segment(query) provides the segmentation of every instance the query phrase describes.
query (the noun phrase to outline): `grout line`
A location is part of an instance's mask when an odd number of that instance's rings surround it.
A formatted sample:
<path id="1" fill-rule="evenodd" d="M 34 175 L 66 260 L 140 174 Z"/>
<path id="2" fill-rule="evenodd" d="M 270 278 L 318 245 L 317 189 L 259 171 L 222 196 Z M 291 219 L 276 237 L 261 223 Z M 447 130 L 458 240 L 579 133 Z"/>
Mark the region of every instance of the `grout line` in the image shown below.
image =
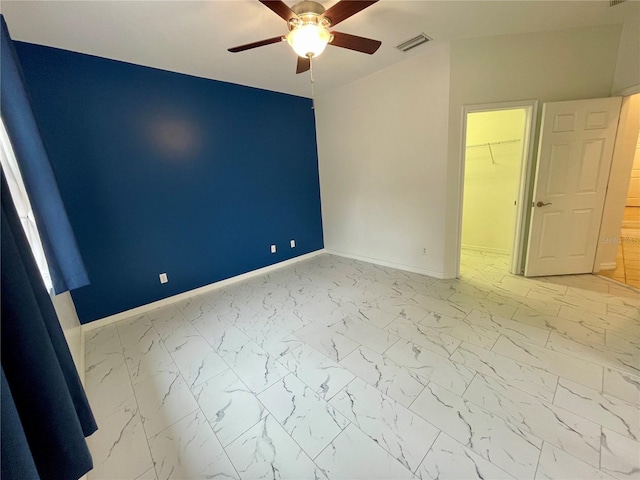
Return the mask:
<path id="1" fill-rule="evenodd" d="M 434 445 L 437 441 L 441 434 L 443 434 L 443 431 L 434 426 L 438 431 L 438 433 L 429 447 L 413 472 L 414 474 L 419 470 L 427 456 L 432 450 Z M 430 426 L 432 424 L 428 422 L 427 422 Z"/>
<path id="2" fill-rule="evenodd" d="M 465 388 L 465 389 L 461 395 L 459 396 L 464 400 L 470 401 L 468 399 L 464 398 L 464 396 L 471 385 L 472 383 L 478 375 L 482 376 L 477 370 L 469 383 Z"/>
<path id="3" fill-rule="evenodd" d="M 497 354 L 499 352 L 495 352 L 494 348 L 495 348 L 501 337 L 506 337 L 504 338 L 508 339 L 510 338 L 506 336 L 501 333 L 499 333 L 499 335 L 497 339 L 495 341 L 493 345 L 489 351 L 490 351 Z M 517 361 L 514 359 L 506 355 L 500 354 L 502 355 L 512 359 L 512 360 Z"/>
<path id="4" fill-rule="evenodd" d="M 262 420 L 266 421 L 266 418 L 270 415 L 273 419 L 285 432 L 294 443 L 299 447 L 301 452 L 305 455 L 315 464 L 314 460 L 319 454 L 312 458 L 307 452 L 293 436 L 285 427 L 276 417 L 274 413 L 263 403 L 262 403 L 258 397 L 258 395 L 254 394 L 257 400 L 263 405 L 265 409 L 268 413 Z M 297 378 L 293 373 L 288 373 L 287 375 L 266 389 L 261 392 L 262 393 L 284 379 L 287 376 L 291 375 Z M 328 446 L 344 429 L 342 429 L 333 438 L 327 445 Z M 313 393 L 317 396 L 328 405 L 328 402 L 327 402 L 314 392 Z M 298 380 L 302 383 L 306 386 L 299 378 Z M 350 422 L 347 420 L 348 423 L 352 423 Z M 341 413 L 340 415 L 344 417 Z M 321 451 L 325 450 L 323 448 Z"/>
<path id="5" fill-rule="evenodd" d="M 214 436 L 215 436 L 219 443 L 225 456 L 228 460 L 233 469 L 237 476 L 237 478 L 241 478 L 238 469 L 232 460 L 227 451 L 225 446 L 222 445 L 209 421 L 205 415 L 205 419 L 211 430 Z"/>
<path id="6" fill-rule="evenodd" d="M 149 440 L 144 423 L 142 415 L 140 411 L 140 406 L 133 380 L 131 376 L 131 371 L 128 364 L 126 355 L 123 348 L 121 336 L 116 324 L 114 326 L 118 339 L 120 346 L 121 351 L 124 358 L 125 366 L 127 370 L 131 387 L 136 404 L 137 409 L 136 414 L 138 415 L 147 446 L 148 450 L 149 456 L 152 462 L 152 466 L 155 473 L 156 477 L 158 477 L 158 473 L 156 469 L 156 463 L 153 458 L 151 451 Z"/>
<path id="7" fill-rule="evenodd" d="M 556 381 L 553 397 L 550 403 L 554 405 L 556 405 L 555 402 L 557 394 L 558 389 L 560 384 L 560 379 L 563 378 L 558 375 Z"/>
<path id="8" fill-rule="evenodd" d="M 316 462 L 316 459 L 320 456 L 321 456 L 323 452 L 329 448 L 337 438 L 340 435 L 351 425 L 354 425 L 355 428 L 359 428 L 351 422 L 349 421 L 347 426 L 343 429 L 336 435 L 332 438 L 330 442 L 313 458 L 309 457 L 314 464 L 315 465 L 321 470 L 324 471 Z"/>
<path id="9" fill-rule="evenodd" d="M 545 441 L 543 440 L 540 448 L 539 451 L 538 459 L 536 463 L 536 468 L 534 474 L 532 478 L 537 478 L 537 472 L 540 464 L 541 454 L 542 456 L 542 451 L 544 447 Z M 564 449 L 561 450 L 565 451 Z"/>
<path id="10" fill-rule="evenodd" d="M 249 394 L 253 396 L 264 409 L 268 412 L 266 406 L 258 399 L 257 395 L 253 393 L 236 373 L 230 366 L 228 369 L 218 374 L 205 382 L 206 383 L 211 380 L 229 371 L 236 377 L 236 381 L 241 383 Z M 211 427 L 214 434 L 222 446 L 226 454 L 226 447 L 233 443 L 241 436 L 256 425 L 266 417 L 266 415 L 261 417 L 257 422 L 252 425 L 228 442 L 227 446 L 224 446 L 218 437 L 215 431 L 214 425 L 212 425 L 210 420 L 205 416 L 207 421 Z M 202 410 L 200 402 L 194 395 L 196 402 Z"/>
<path id="11" fill-rule="evenodd" d="M 424 386 L 423 387 L 420 391 L 410 403 L 405 407 L 413 413 L 421 418 L 431 424 L 431 423 L 411 409 L 412 406 L 415 402 L 422 394 L 427 388 L 429 384 L 434 382 L 428 381 L 427 380 L 426 384 L 422 384 L 422 382 L 417 382 Z M 399 402 L 395 401 L 399 404 L 401 403 Z"/>
<path id="12" fill-rule="evenodd" d="M 458 350 L 464 342 L 464 341 L 459 339 L 455 337 L 452 338 L 455 338 L 459 342 L 457 346 L 455 348 L 449 355 L 448 359 L 453 363 L 457 364 L 458 363 L 452 360 L 451 359 L 451 358 Z"/>
<path id="13" fill-rule="evenodd" d="M 385 353 L 401 340 L 407 340 L 403 337 L 402 337 L 399 335 L 392 334 L 393 335 L 398 337 L 394 342 L 384 349 L 380 355 L 381 355 L 386 358 L 385 355 Z M 385 331 L 386 333 L 390 333 L 390 334 L 392 333 L 390 332 Z"/>
<path id="14" fill-rule="evenodd" d="M 494 350 L 493 350 L 501 336 L 502 336 L 502 334 L 498 334 L 498 338 L 497 336 L 495 340 L 494 340 L 492 346 L 487 350 L 493 352 L 497 354 Z M 478 347 L 481 348 L 485 348 L 483 347 Z"/>

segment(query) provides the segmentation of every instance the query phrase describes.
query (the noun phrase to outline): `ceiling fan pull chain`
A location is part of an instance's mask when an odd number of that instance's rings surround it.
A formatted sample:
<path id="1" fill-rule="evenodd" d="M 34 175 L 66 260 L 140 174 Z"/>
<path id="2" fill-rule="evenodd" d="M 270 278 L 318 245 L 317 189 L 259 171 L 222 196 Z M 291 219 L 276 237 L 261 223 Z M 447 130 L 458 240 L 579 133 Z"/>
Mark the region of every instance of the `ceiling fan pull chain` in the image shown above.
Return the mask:
<path id="1" fill-rule="evenodd" d="M 314 96 L 314 85 L 315 81 L 313 71 L 313 61 L 311 57 L 309 58 L 310 64 L 310 81 L 311 85 L 312 97 Z"/>

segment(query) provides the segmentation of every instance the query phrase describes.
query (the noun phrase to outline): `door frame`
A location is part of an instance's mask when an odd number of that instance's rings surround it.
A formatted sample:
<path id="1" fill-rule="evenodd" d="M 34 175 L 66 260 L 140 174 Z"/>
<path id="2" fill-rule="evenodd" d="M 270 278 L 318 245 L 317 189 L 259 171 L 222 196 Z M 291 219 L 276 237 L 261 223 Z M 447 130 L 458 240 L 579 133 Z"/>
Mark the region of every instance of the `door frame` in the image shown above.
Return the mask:
<path id="1" fill-rule="evenodd" d="M 523 272 L 530 211 L 530 198 L 532 190 L 531 180 L 535 169 L 536 134 L 539 100 L 524 100 L 520 101 L 502 102 L 463 106 L 462 117 L 462 129 L 460 153 L 458 219 L 457 225 L 456 278 L 460 278 L 460 271 L 462 240 L 462 226 L 464 191 L 466 154 L 467 118 L 469 113 L 519 109 L 526 109 L 523 145 L 523 163 L 520 170 L 515 228 L 511 253 L 511 259 L 509 273 L 521 275 Z"/>

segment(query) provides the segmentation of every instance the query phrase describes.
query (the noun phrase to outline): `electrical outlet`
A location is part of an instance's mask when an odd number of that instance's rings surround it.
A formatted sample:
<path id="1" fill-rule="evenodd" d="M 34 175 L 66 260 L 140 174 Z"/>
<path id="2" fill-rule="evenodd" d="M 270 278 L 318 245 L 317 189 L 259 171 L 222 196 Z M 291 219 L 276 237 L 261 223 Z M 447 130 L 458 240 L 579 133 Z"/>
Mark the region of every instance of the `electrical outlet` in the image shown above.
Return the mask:
<path id="1" fill-rule="evenodd" d="M 274 253 L 276 253 L 276 245 L 271 245 L 271 251 L 272 255 Z"/>
<path id="2" fill-rule="evenodd" d="M 422 250 L 422 255 L 428 255 L 428 249 L 425 247 L 423 247 Z"/>
<path id="3" fill-rule="evenodd" d="M 159 275 L 160 283 L 163 284 L 168 282 L 168 278 L 167 273 L 162 273 L 160 274 Z"/>
<path id="4" fill-rule="evenodd" d="M 290 242 L 290 246 L 291 248 L 295 248 L 296 245 L 295 240 L 292 239 Z"/>

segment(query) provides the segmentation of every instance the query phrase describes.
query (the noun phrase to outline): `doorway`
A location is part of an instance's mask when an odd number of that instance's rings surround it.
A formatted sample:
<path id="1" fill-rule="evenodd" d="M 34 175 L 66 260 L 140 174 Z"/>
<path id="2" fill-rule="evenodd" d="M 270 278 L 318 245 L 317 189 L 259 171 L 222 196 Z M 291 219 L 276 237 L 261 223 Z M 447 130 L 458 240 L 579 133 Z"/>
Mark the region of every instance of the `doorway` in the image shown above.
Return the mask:
<path id="1" fill-rule="evenodd" d="M 620 236 L 611 240 L 617 244 L 615 269 L 601 271 L 599 274 L 640 289 L 640 171 L 640 135 L 638 135 L 630 177 L 621 225 Z"/>
<path id="2" fill-rule="evenodd" d="M 524 255 L 527 204 L 531 150 L 530 138 L 536 109 L 536 101 L 504 104 L 466 107 L 464 114 L 464 141 L 460 235 L 460 257 L 462 263 L 483 261 L 495 264 L 496 268 L 516 274 L 521 274 Z"/>

